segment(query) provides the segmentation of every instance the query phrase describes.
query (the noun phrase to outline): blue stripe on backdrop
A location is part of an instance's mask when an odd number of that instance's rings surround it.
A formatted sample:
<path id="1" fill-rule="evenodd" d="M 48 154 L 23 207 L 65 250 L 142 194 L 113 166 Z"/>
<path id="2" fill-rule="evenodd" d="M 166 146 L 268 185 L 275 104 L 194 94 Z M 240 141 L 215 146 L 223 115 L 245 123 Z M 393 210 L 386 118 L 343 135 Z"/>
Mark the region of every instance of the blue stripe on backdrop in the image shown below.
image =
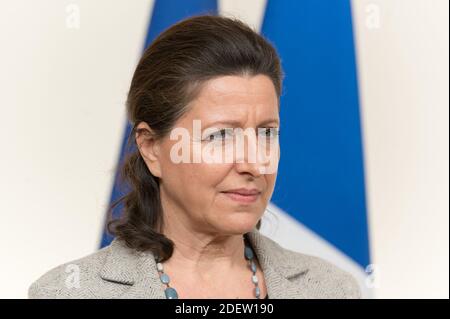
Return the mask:
<path id="1" fill-rule="evenodd" d="M 272 198 L 272 202 L 349 256 L 363 267 L 369 264 L 369 247 L 366 214 L 364 174 L 355 58 L 350 3 L 346 0 L 303 0 L 301 1 L 268 1 L 262 28 L 262 34 L 272 41 L 280 54 L 286 75 L 281 103 L 281 158 L 276 187 Z"/>
<path id="2" fill-rule="evenodd" d="M 169 0 L 155 0 L 151 19 L 149 25 L 145 42 L 144 48 L 147 48 L 150 43 L 163 31 L 170 26 L 178 21 L 190 16 L 204 13 L 217 14 L 217 0 L 191 0 L 187 1 Z M 111 195 L 110 204 L 114 202 L 121 197 L 126 194 L 127 189 L 124 187 L 119 187 L 118 172 L 116 172 L 113 189 Z M 121 148 L 119 163 L 122 163 L 126 154 L 126 142 L 131 130 L 131 125 L 127 122 L 124 136 Z M 109 245 L 113 238 L 105 229 L 102 236 L 101 243 L 101 248 Z M 113 216 L 118 217 L 124 205 L 117 205 L 113 211 Z"/>

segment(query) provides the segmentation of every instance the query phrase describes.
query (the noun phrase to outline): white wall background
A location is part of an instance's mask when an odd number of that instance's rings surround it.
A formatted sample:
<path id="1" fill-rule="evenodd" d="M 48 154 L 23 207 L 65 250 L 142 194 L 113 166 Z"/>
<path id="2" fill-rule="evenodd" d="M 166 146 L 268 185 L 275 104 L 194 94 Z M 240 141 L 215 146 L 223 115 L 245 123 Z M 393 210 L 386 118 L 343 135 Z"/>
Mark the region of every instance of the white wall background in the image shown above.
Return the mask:
<path id="1" fill-rule="evenodd" d="M 377 296 L 389 298 L 394 297 L 449 297 L 449 134 L 449 49 L 448 45 L 449 31 L 449 2 L 445 0 L 353 0 L 353 13 L 356 33 L 364 138 L 370 234 L 372 257 L 378 281 Z"/>
<path id="2" fill-rule="evenodd" d="M 140 55 L 153 0 L 134 1 L 86 0 L 61 1 L 55 0 L 27 1 L 2 1 L 0 13 L 0 120 L 0 141 L 2 148 L 0 159 L 0 252 L 0 298 L 25 297 L 29 284 L 52 267 L 95 251 L 98 247 L 104 214 L 108 201 L 125 121 L 124 103 L 132 73 Z M 448 297 L 448 15 L 448 2 L 444 0 L 392 0 L 376 1 L 354 0 L 353 7 L 358 55 L 368 192 L 369 215 L 373 256 L 379 287 L 376 291 L 376 297 Z M 219 6 L 222 12 L 243 18 L 258 30 L 266 1 L 221 0 Z M 80 11 L 79 28 L 68 28 L 77 24 L 69 18 L 77 7 Z M 290 245 L 285 237 L 272 234 L 285 247 Z"/>
<path id="3" fill-rule="evenodd" d="M 100 0 L 62 1 L 58 0 L 14 1 L 2 3 L 0 13 L 0 86 L 1 94 L 0 117 L 0 145 L 3 145 L 0 158 L 0 190 L 1 216 L 0 249 L 1 253 L 0 274 L 0 297 L 26 297 L 28 286 L 48 269 L 92 252 L 98 248 L 105 213 L 109 198 L 125 122 L 124 103 L 133 71 L 142 50 L 151 6 L 151 1 L 120 1 Z M 80 12 L 80 28 L 67 28 L 66 20 L 74 11 L 65 12 L 70 3 L 78 4 Z"/>

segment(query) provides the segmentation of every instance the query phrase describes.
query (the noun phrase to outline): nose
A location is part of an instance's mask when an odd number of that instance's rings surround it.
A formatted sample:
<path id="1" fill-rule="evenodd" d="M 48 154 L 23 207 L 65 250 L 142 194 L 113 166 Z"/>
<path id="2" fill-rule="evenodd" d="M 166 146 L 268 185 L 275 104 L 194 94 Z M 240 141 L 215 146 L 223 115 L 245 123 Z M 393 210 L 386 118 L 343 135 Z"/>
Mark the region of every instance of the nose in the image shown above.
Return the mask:
<path id="1" fill-rule="evenodd" d="M 246 130 L 244 134 L 239 134 L 235 137 L 236 139 L 235 152 L 235 165 L 237 172 L 242 174 L 247 173 L 255 177 L 259 177 L 264 172 L 265 162 L 262 152 L 263 151 L 258 149 L 258 141 L 256 135 L 255 130 Z"/>

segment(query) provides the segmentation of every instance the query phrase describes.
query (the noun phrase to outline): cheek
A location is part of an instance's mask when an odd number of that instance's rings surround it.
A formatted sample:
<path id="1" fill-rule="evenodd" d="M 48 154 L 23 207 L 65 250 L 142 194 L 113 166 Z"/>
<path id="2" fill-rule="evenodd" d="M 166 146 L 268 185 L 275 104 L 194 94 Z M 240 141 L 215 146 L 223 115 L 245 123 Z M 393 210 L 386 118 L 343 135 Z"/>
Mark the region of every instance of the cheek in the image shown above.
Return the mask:
<path id="1" fill-rule="evenodd" d="M 228 174 L 229 169 L 228 165 L 220 164 L 194 163 L 173 163 L 169 158 L 165 158 L 161 164 L 162 173 L 167 188 L 174 189 L 174 188 L 178 189 L 179 196 L 183 197 L 188 202 L 195 203 L 207 203 L 214 199 L 215 194 L 221 190 L 217 187 Z"/>
<path id="2" fill-rule="evenodd" d="M 266 176 L 265 174 L 266 183 L 267 187 L 265 193 L 264 192 L 264 197 L 266 201 L 269 201 L 273 193 L 276 181 L 277 174 L 267 174 Z"/>
<path id="3" fill-rule="evenodd" d="M 201 189 L 211 193 L 212 196 L 217 192 L 222 191 L 217 187 L 223 180 L 227 176 L 229 169 L 226 165 L 219 165 L 203 163 L 197 163 L 195 164 L 188 164 L 186 168 L 186 177 L 189 183 L 190 184 L 186 184 L 190 186 L 196 185 L 197 189 Z"/>

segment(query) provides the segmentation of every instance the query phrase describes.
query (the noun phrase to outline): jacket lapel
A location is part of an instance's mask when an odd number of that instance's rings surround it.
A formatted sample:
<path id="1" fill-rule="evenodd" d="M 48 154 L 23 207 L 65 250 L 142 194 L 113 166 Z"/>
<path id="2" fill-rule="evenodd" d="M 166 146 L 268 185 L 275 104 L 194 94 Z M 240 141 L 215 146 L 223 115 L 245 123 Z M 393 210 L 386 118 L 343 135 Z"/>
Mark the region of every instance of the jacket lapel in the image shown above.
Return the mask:
<path id="1" fill-rule="evenodd" d="M 268 295 L 270 299 L 287 299 L 308 298 L 304 290 L 300 289 L 298 281 L 294 282 L 290 280 L 304 275 L 309 271 L 305 263 L 298 263 L 299 258 L 292 258 L 293 252 L 286 250 L 277 243 L 269 238 L 263 235 L 255 228 L 252 232 L 246 234 L 253 248 L 262 269 L 266 283 Z"/>
<path id="2" fill-rule="evenodd" d="M 165 299 L 164 288 L 160 282 L 153 254 L 150 252 L 138 252 L 127 247 L 124 242 L 117 239 L 114 239 L 110 246 L 110 252 L 100 273 L 102 279 L 119 284 L 130 286 L 125 293 L 119 296 L 112 296 L 115 298 L 132 298 Z"/>

